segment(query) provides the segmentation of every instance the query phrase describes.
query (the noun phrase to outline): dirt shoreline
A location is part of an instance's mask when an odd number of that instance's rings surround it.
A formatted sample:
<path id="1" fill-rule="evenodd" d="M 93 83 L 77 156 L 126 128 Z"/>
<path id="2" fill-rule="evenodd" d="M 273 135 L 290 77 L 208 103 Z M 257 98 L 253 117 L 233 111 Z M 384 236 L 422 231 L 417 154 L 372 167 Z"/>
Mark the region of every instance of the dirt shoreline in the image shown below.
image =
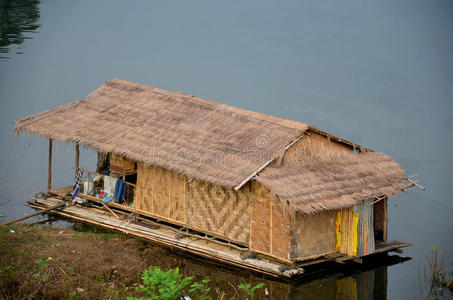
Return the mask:
<path id="1" fill-rule="evenodd" d="M 0 226 L 0 299 L 124 299 L 128 296 L 136 296 L 135 287 L 139 285 L 142 271 L 151 266 L 158 266 L 164 269 L 179 268 L 184 275 L 193 276 L 198 280 L 209 278 L 213 287 L 223 291 L 230 297 L 236 297 L 236 291 L 231 287 L 243 283 L 258 282 L 256 277 L 240 271 L 225 269 L 214 266 L 208 261 L 198 262 L 191 259 L 186 259 L 178 252 L 145 241 L 120 234 L 91 227 L 80 230 L 64 229 L 47 226 L 29 225 L 20 223 L 10 226 Z M 284 284 L 273 283 L 275 291 L 286 288 Z M 253 299 L 264 299 L 264 294 L 257 293 Z"/>

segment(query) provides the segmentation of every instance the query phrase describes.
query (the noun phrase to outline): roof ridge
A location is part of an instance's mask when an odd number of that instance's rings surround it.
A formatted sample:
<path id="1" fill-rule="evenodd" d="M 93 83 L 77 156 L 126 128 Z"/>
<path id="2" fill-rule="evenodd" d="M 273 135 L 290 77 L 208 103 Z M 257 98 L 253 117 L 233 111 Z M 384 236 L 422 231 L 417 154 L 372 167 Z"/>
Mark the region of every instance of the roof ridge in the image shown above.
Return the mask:
<path id="1" fill-rule="evenodd" d="M 306 124 L 301 122 L 290 120 L 275 116 L 263 113 L 253 111 L 237 107 L 235 107 L 211 100 L 195 96 L 190 94 L 186 94 L 182 92 L 175 92 L 161 89 L 151 86 L 120 79 L 119 78 L 115 78 L 105 83 L 113 83 L 122 85 L 127 86 L 133 86 L 134 88 L 138 88 L 145 91 L 149 91 L 154 93 L 171 97 L 175 97 L 199 104 L 214 108 L 220 110 L 226 111 L 243 116 L 249 117 L 270 123 L 276 125 L 287 128 L 298 130 L 304 132 L 310 127 Z M 294 126 L 289 126 L 275 121 L 267 119 L 263 117 L 273 118 L 277 119 L 283 122 L 293 122 L 301 125 L 299 129 Z M 176 95 L 171 94 L 175 93 Z M 128 84 L 124 83 L 127 82 Z"/>

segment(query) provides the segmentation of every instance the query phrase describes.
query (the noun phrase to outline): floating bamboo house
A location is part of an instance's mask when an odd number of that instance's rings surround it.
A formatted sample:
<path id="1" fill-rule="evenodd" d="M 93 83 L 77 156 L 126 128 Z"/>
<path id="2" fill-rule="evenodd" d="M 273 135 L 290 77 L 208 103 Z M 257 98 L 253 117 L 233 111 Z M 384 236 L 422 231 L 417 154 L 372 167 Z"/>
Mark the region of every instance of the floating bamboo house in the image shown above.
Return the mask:
<path id="1" fill-rule="evenodd" d="M 386 155 L 342 139 L 302 123 L 237 108 L 178 92 L 173 92 L 114 78 L 85 98 L 15 121 L 15 133 L 25 131 L 49 138 L 49 166 L 48 193 L 45 199 L 37 199 L 29 205 L 42 209 L 66 200 L 73 186 L 51 189 L 52 140 L 76 143 L 75 167 L 79 167 L 79 145 L 98 151 L 97 171 L 82 170 L 94 176 L 121 179 L 126 185 L 125 199 L 104 203 L 98 195 L 84 191 L 77 196 L 88 201 L 92 206 L 68 205 L 65 209 L 57 211 L 60 215 L 118 230 L 238 266 L 244 267 L 272 275 L 288 277 L 303 272 L 303 266 L 328 260 L 360 262 L 360 258 L 371 254 L 394 250 L 411 244 L 387 240 L 388 225 L 387 198 L 415 184 L 406 177 L 400 165 Z"/>

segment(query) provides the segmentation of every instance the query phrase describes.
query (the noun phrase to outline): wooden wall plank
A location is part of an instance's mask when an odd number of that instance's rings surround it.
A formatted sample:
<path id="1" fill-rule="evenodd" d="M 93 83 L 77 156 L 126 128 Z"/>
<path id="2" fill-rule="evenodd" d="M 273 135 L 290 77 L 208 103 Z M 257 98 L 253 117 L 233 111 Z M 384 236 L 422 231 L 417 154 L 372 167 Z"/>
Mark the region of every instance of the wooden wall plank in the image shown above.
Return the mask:
<path id="1" fill-rule="evenodd" d="M 290 260 L 290 244 L 292 235 L 291 228 L 291 220 L 289 215 L 284 209 L 281 204 L 279 199 L 277 197 L 273 199 L 272 207 L 272 224 L 271 229 L 272 252 L 271 252 L 273 256 Z"/>
<path id="2" fill-rule="evenodd" d="M 293 252 L 293 256 L 299 258 L 310 257 L 336 251 L 336 220 L 337 212 L 333 210 L 311 215 L 297 213 L 296 216 L 293 230 L 294 242 L 292 252 Z"/>
<path id="3" fill-rule="evenodd" d="M 250 242 L 250 246 L 251 250 L 259 251 L 265 253 L 271 254 L 270 240 L 271 238 L 271 230 L 270 226 L 271 212 L 270 203 L 271 205 L 271 196 L 264 185 L 258 182 L 254 181 L 252 182 L 253 186 L 253 209 L 251 231 L 252 229 L 252 238 Z"/>

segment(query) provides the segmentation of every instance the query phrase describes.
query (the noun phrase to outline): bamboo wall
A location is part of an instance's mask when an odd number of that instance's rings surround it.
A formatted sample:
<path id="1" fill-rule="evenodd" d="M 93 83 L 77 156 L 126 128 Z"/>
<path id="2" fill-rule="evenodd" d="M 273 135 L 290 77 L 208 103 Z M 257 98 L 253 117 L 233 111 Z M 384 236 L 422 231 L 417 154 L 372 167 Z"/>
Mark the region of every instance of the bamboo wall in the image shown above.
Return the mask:
<path id="1" fill-rule="evenodd" d="M 237 191 L 202 181 L 194 180 L 189 185 L 187 196 L 188 200 L 187 213 L 188 211 L 187 226 L 215 234 L 221 237 L 225 237 L 230 240 L 248 245 L 250 234 L 250 228 L 251 200 L 252 196 L 250 184 L 245 185 L 241 190 Z"/>
<path id="2" fill-rule="evenodd" d="M 313 215 L 301 214 L 297 213 L 295 220 L 293 232 L 294 240 L 293 249 L 293 254 L 294 258 L 304 258 L 318 256 L 322 254 L 334 252 L 336 251 L 336 240 L 335 229 L 336 211 L 326 211 Z"/>
<path id="3" fill-rule="evenodd" d="M 193 229 L 227 239 L 231 241 L 248 245 L 250 233 L 251 199 L 251 184 L 247 184 L 238 192 L 233 190 L 197 180 L 188 183 L 187 177 L 157 166 L 148 166 L 138 163 L 137 170 L 137 185 L 134 203 L 136 209 L 173 223 L 186 226 Z"/>
<path id="4" fill-rule="evenodd" d="M 186 191 L 188 186 L 186 177 L 173 172 L 168 171 L 162 168 L 154 166 L 146 166 L 141 163 L 137 163 L 137 183 L 134 202 L 134 207 L 137 209 L 177 224 L 186 224 L 187 215 L 186 212 L 187 202 Z"/>
<path id="5" fill-rule="evenodd" d="M 373 225 L 380 228 L 386 224 L 386 202 L 382 201 L 374 216 L 352 207 L 335 211 L 325 211 L 314 215 L 296 214 L 293 222 L 285 212 L 277 196 L 272 196 L 268 188 L 256 181 L 247 184 L 238 191 L 197 180 L 188 183 L 188 178 L 160 167 L 148 166 L 137 163 L 137 185 L 134 203 L 135 208 L 142 212 L 164 220 L 250 247 L 250 250 L 287 261 L 294 259 L 306 259 L 337 251 L 352 256 L 368 254 L 374 248 Z M 373 217 L 378 216 L 373 224 Z M 358 248 L 362 249 L 358 254 Z"/>
<path id="6" fill-rule="evenodd" d="M 135 162 L 123 156 L 114 153 L 110 153 L 110 167 L 111 171 L 121 173 L 126 173 L 124 174 L 136 172 L 135 171 Z"/>
<path id="7" fill-rule="evenodd" d="M 258 182 L 252 181 L 253 199 L 251 224 L 250 225 L 251 229 L 250 250 L 262 253 L 289 261 L 290 257 L 291 228 L 290 218 L 284 211 L 278 198 L 272 196 L 268 188 Z"/>

